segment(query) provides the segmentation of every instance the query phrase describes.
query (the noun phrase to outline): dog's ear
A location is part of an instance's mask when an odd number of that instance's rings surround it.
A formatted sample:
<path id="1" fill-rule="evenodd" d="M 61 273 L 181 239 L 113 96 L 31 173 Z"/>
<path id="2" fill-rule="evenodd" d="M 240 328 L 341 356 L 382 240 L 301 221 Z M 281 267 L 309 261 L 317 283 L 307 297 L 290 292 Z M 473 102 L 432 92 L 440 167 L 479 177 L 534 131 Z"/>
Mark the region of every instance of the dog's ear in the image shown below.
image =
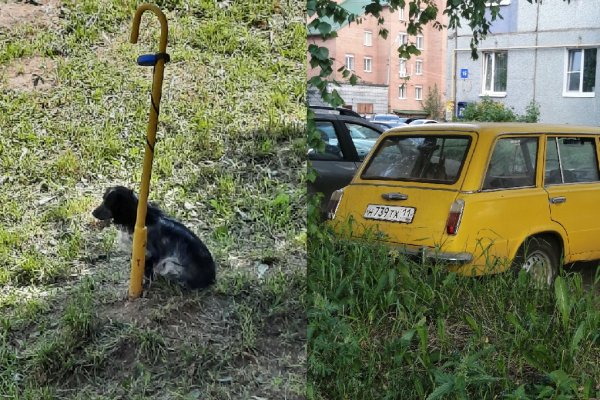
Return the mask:
<path id="1" fill-rule="evenodd" d="M 103 202 L 102 204 L 95 209 L 92 213 L 94 217 L 100 220 L 107 220 L 113 218 L 112 212 L 109 210 Z"/>

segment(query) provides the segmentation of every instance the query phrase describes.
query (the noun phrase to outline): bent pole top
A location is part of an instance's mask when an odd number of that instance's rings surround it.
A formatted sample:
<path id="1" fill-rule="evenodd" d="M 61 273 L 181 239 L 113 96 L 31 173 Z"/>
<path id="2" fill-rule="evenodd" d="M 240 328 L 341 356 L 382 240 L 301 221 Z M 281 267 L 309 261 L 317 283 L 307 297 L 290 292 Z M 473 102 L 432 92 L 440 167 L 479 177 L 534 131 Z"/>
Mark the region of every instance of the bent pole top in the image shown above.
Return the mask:
<path id="1" fill-rule="evenodd" d="M 131 30 L 130 42 L 134 44 L 138 41 L 140 23 L 142 14 L 146 11 L 151 11 L 158 17 L 161 27 L 161 33 L 159 45 L 159 53 L 165 53 L 166 51 L 168 34 L 168 25 L 166 17 L 162 11 L 155 5 L 151 4 L 141 4 L 137 9 L 133 19 L 132 32 Z"/>

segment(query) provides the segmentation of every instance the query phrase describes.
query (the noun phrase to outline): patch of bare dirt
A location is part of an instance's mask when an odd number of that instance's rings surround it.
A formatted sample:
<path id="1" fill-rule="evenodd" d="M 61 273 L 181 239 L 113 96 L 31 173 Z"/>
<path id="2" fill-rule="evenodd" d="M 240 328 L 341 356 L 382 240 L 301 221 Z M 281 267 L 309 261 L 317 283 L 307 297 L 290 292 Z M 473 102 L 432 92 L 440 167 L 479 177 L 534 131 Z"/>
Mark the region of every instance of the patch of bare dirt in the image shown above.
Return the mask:
<path id="1" fill-rule="evenodd" d="M 59 6 L 60 2 L 57 0 L 40 0 L 14 1 L 6 1 L 0 0 L 0 28 L 11 28 L 19 24 L 29 23 L 38 26 L 49 26 L 57 22 L 60 10 Z"/>
<path id="2" fill-rule="evenodd" d="M 31 57 L 29 58 L 17 59 L 7 66 L 0 66 L 0 73 L 4 78 L 0 85 L 13 89 L 25 91 L 42 90 L 48 89 L 56 85 L 56 63 L 52 60 L 48 58 L 38 57 Z"/>

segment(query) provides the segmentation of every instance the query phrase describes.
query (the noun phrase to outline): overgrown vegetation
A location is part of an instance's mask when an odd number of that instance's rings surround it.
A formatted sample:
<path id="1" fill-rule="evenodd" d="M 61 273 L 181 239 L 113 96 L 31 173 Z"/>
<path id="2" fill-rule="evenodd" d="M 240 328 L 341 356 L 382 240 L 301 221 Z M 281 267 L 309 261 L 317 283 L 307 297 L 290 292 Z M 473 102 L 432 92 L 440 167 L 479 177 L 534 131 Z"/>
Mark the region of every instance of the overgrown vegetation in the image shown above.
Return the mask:
<path id="1" fill-rule="evenodd" d="M 496 102 L 487 97 L 478 102 L 468 104 L 463 113 L 463 120 L 468 121 L 497 122 L 516 122 L 514 121 L 533 123 L 538 122 L 540 114 L 538 103 L 533 100 L 529 103 L 525 110 L 525 114 L 521 115 L 516 114 L 513 109 L 508 107 L 501 102 Z"/>
<path id="2" fill-rule="evenodd" d="M 441 94 L 436 84 L 434 84 L 433 88 L 429 88 L 426 96 L 423 102 L 422 106 L 423 110 L 427 112 L 429 118 L 436 120 L 440 120 L 443 118 L 444 108 L 444 104 L 442 100 Z"/>
<path id="3" fill-rule="evenodd" d="M 465 278 L 449 272 L 441 265 L 422 265 L 402 257 L 375 243 L 349 241 L 324 233 L 310 236 L 309 249 L 309 360 L 308 365 L 309 399 L 439 399 L 444 398 L 467 399 L 501 398 L 514 399 L 590 399 L 600 396 L 600 301 L 594 291 L 584 288 L 580 274 L 564 274 L 557 278 L 554 290 L 539 290 L 524 271 L 517 276 L 504 274 L 479 278 Z M 600 275 L 595 284 L 600 286 Z"/>
<path id="4" fill-rule="evenodd" d="M 18 70 L 20 79 L 40 80 L 39 72 L 18 66 L 32 59 L 51 60 L 54 67 L 43 71 L 44 84 L 15 88 L 8 73 L 0 81 L 0 318 L 0 397 L 20 399 L 114 399 L 171 398 L 175 399 L 302 398 L 305 392 L 305 195 L 304 184 L 305 59 L 306 33 L 302 3 L 286 1 L 220 2 L 202 0 L 158 2 L 168 17 L 170 63 L 166 65 L 150 198 L 197 233 L 207 243 L 218 263 L 217 285 L 207 291 L 185 292 L 162 281 L 155 282 L 146 297 L 130 303 L 126 299 L 129 270 L 128 254 L 115 248 L 115 228 L 100 229 L 90 214 L 107 186 L 120 184 L 138 188 L 148 114 L 152 69 L 135 65 L 137 55 L 157 51 L 160 28 L 154 14 L 143 14 L 139 44 L 129 44 L 130 22 L 138 2 L 110 0 L 49 2 L 57 17 L 49 23 L 38 19 L 18 19 L 10 26 L 0 26 L 0 70 Z M 31 1 L 17 5 L 36 8 Z"/>

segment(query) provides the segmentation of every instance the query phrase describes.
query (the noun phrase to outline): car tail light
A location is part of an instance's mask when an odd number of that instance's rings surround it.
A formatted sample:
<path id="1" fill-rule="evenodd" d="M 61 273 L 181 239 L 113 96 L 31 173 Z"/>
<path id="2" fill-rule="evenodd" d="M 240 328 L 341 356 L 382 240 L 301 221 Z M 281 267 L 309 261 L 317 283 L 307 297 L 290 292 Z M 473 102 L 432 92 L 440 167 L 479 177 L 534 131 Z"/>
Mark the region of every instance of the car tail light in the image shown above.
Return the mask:
<path id="1" fill-rule="evenodd" d="M 454 201 L 450 208 L 450 209 L 446 225 L 446 231 L 448 235 L 456 235 L 459 228 L 464 208 L 464 200 L 459 199 Z"/>
<path id="2" fill-rule="evenodd" d="M 343 189 L 339 189 L 339 190 L 334 191 L 331 196 L 328 204 L 327 213 L 327 217 L 328 219 L 333 220 L 334 219 L 343 194 Z"/>

